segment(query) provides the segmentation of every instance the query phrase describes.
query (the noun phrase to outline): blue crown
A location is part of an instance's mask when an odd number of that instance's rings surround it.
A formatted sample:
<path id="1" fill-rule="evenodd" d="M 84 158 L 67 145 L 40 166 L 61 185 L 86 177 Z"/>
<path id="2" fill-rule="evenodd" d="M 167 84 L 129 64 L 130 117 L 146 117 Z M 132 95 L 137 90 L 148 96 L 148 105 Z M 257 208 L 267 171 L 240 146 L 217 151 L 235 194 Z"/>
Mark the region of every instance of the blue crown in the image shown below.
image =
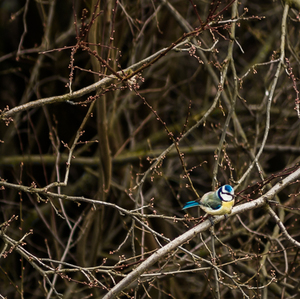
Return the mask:
<path id="1" fill-rule="evenodd" d="M 231 193 L 233 189 L 230 185 L 225 185 L 224 188 L 227 192 Z"/>

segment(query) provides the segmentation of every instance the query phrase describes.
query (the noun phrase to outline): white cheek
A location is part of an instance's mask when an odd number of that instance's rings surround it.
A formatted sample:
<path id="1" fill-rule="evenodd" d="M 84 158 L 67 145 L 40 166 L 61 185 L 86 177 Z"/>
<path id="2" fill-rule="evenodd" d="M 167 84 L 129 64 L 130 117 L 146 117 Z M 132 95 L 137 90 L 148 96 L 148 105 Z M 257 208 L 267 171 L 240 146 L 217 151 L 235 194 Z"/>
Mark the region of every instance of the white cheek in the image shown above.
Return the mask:
<path id="1" fill-rule="evenodd" d="M 232 200 L 233 200 L 233 196 L 230 194 L 222 194 L 222 200 L 228 202 Z"/>

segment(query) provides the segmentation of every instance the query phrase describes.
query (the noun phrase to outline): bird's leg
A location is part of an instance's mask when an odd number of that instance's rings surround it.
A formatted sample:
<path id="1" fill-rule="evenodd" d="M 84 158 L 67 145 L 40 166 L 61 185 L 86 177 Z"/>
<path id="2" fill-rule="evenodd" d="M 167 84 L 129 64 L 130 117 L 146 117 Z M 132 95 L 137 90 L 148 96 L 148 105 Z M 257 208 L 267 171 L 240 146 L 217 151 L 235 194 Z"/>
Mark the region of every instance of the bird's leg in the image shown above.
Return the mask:
<path id="1" fill-rule="evenodd" d="M 214 226 L 214 223 L 213 216 L 210 217 L 210 215 L 208 218 L 211 224 L 211 226 Z"/>

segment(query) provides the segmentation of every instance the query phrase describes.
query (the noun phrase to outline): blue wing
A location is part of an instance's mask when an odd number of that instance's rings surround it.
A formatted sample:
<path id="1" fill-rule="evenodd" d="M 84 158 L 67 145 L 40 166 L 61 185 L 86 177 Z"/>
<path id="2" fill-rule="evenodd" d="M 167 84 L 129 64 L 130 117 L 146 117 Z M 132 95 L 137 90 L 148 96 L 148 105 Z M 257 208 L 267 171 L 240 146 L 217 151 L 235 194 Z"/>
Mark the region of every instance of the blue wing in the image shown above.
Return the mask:
<path id="1" fill-rule="evenodd" d="M 208 208 L 211 208 L 213 210 L 217 210 L 221 208 L 222 204 L 223 203 L 219 200 L 213 199 L 209 199 L 204 202 L 206 203 L 202 203 L 202 205 Z"/>
<path id="2" fill-rule="evenodd" d="M 190 207 L 200 206 L 199 202 L 194 201 L 190 201 L 186 203 L 182 209 L 184 210 L 185 209 L 192 208 Z"/>
<path id="3" fill-rule="evenodd" d="M 200 201 L 200 203 L 202 206 L 207 208 L 208 209 L 203 209 L 207 212 L 209 212 L 209 210 L 213 210 L 214 211 L 219 210 L 222 206 L 222 201 L 220 197 L 219 196 L 218 191 L 216 192 L 209 192 L 203 195 L 203 196 Z"/>

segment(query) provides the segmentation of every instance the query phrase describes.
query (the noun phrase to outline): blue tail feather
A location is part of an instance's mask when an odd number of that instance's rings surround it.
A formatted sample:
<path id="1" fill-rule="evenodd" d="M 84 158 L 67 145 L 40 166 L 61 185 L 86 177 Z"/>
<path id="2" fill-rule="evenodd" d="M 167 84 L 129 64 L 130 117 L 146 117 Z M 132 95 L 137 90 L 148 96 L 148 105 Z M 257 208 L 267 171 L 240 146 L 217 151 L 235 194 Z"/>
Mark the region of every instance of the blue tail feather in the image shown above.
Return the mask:
<path id="1" fill-rule="evenodd" d="M 190 207 L 200 206 L 199 202 L 194 201 L 190 201 L 186 203 L 182 209 L 184 210 L 185 209 L 192 208 Z"/>

